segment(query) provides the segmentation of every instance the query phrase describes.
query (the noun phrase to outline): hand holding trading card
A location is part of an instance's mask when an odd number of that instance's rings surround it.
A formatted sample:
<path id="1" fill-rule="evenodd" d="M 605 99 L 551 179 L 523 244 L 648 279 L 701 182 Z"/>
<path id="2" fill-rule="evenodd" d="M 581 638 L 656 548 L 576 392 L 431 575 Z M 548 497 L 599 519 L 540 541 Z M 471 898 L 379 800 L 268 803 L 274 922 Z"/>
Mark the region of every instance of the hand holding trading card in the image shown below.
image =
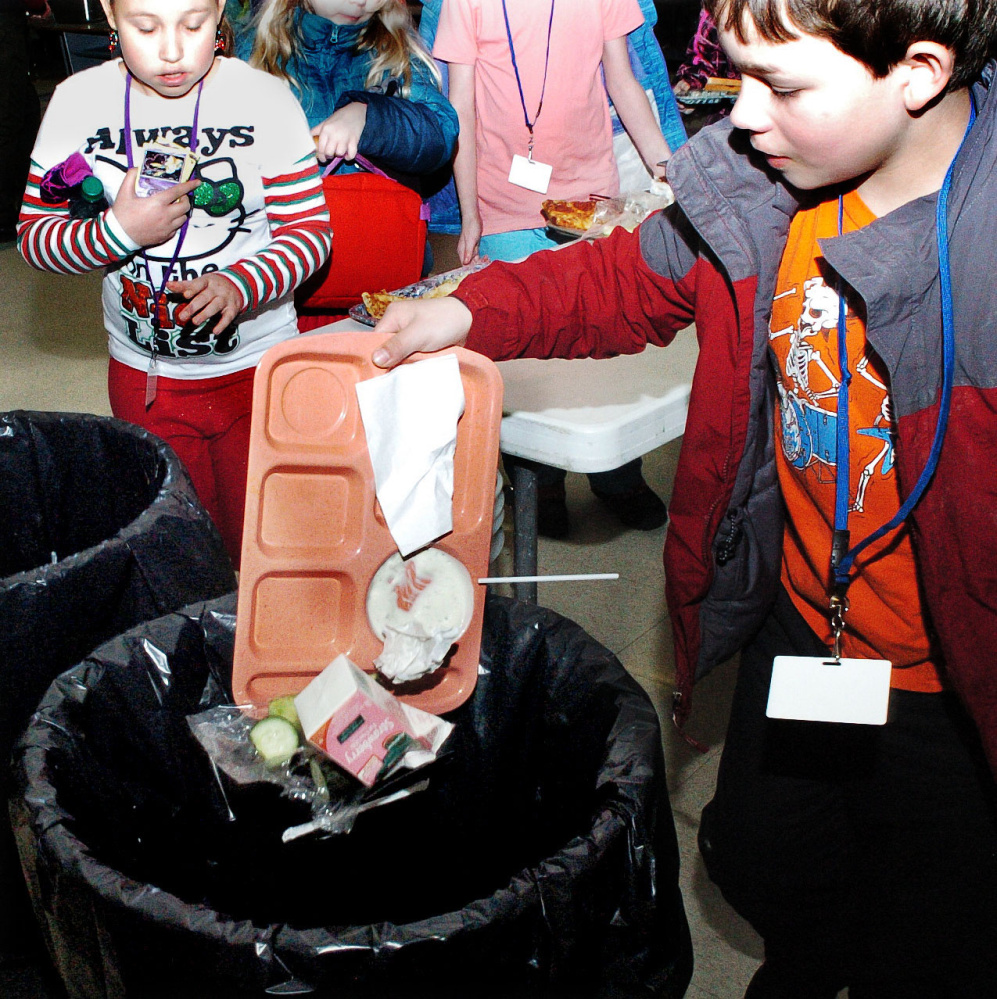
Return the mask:
<path id="1" fill-rule="evenodd" d="M 167 290 L 172 293 L 179 293 L 187 300 L 188 304 L 176 310 L 175 317 L 181 323 L 192 323 L 197 326 L 214 317 L 219 317 L 212 330 L 212 335 L 219 333 L 228 327 L 244 306 L 243 297 L 235 283 L 216 271 L 191 280 L 167 282 Z"/>
<path id="2" fill-rule="evenodd" d="M 200 181 L 195 179 L 172 185 L 163 190 L 142 198 L 136 193 L 135 184 L 138 169 L 132 168 L 126 174 L 111 210 L 129 237 L 142 247 L 158 246 L 170 240 L 181 227 L 191 205 L 188 195 L 199 186 Z"/>
<path id="3" fill-rule="evenodd" d="M 135 181 L 135 192 L 140 197 L 147 197 L 189 180 L 193 173 L 199 158 L 197 154 L 185 147 L 171 143 L 156 143 L 143 147 L 142 158 Z"/>

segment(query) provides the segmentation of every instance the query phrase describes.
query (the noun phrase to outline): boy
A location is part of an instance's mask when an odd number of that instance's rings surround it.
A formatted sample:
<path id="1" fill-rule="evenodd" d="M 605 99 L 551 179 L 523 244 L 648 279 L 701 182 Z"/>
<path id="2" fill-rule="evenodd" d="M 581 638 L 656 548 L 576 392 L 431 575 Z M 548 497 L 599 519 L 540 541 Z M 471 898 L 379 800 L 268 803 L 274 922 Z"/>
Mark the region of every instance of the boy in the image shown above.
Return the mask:
<path id="1" fill-rule="evenodd" d="M 985 761 L 997 769 L 997 676 L 990 666 L 997 635 L 997 480 L 986 458 L 997 445 L 994 258 L 996 102 L 988 96 L 995 65 L 986 61 L 997 34 L 997 0 L 708 0 L 723 43 L 744 82 L 730 119 L 702 132 L 668 163 L 677 204 L 638 231 L 480 272 L 447 301 L 394 306 L 379 329 L 399 334 L 373 356 L 380 365 L 456 341 L 494 357 L 610 355 L 668 342 L 674 330 L 695 319 L 701 350 L 673 497 L 665 557 L 679 677 L 675 716 L 684 721 L 692 679 L 740 649 L 741 663 L 715 798 L 704 812 L 699 842 L 712 878 L 765 939 L 765 959 L 746 995 L 828 999 L 847 986 L 852 999 L 997 995 L 997 792 Z M 889 690 L 889 721 L 881 726 L 766 718 L 766 699 L 788 692 L 772 675 L 775 655 L 797 656 L 793 672 L 840 682 L 844 715 L 820 715 L 840 723 L 870 704 L 853 686 L 878 673 Z M 842 658 L 860 661 L 852 677 L 828 655 L 838 634 Z M 882 524 L 901 526 L 866 544 Z M 980 739 L 952 690 L 969 709 Z"/>

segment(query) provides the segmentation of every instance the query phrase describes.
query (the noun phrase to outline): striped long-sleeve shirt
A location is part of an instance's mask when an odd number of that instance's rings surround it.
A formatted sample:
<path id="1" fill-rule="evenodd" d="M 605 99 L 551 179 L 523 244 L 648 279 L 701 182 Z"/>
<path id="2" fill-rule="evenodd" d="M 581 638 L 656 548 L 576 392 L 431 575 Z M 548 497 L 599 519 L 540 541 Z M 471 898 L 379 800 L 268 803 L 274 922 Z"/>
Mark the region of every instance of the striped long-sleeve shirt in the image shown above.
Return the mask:
<path id="1" fill-rule="evenodd" d="M 214 337 L 211 323 L 196 329 L 174 320 L 179 298 L 166 295 L 154 317 L 156 300 L 174 253 L 176 240 L 142 250 L 126 233 L 111 207 L 92 219 L 71 219 L 68 202 L 46 203 L 40 187 L 44 173 L 78 150 L 91 164 L 112 206 L 127 167 L 127 140 L 123 127 L 124 80 L 118 63 L 108 63 L 70 78 L 56 90 L 36 142 L 18 229 L 20 252 L 32 266 L 68 275 L 105 267 L 103 305 L 112 356 L 134 367 L 146 366 L 154 336 L 165 374 L 180 378 L 209 377 L 255 365 L 264 349 L 297 332 L 290 292 L 324 263 L 331 250 L 331 232 L 312 140 L 300 108 L 286 85 L 235 60 L 222 59 L 204 87 L 199 114 L 197 150 L 202 187 L 195 194 L 187 232 L 170 276 L 177 281 L 216 271 L 231 280 L 241 293 L 243 310 L 234 327 Z M 141 164 L 144 148 L 156 141 L 189 142 L 196 92 L 174 101 L 147 95 L 132 86 L 132 142 L 133 162 Z"/>
<path id="2" fill-rule="evenodd" d="M 285 296 L 323 264 L 331 249 L 331 232 L 314 154 L 297 164 L 301 169 L 271 178 L 263 178 L 267 214 L 273 238 L 265 249 L 220 270 L 238 286 L 243 298 L 243 311 Z M 38 164 L 32 163 L 18 227 L 20 250 L 26 261 L 39 269 L 68 274 L 82 273 L 126 259 L 139 250 L 109 210 L 92 219 L 70 219 L 68 203 L 46 204 L 41 198 L 37 187 L 41 179 Z"/>

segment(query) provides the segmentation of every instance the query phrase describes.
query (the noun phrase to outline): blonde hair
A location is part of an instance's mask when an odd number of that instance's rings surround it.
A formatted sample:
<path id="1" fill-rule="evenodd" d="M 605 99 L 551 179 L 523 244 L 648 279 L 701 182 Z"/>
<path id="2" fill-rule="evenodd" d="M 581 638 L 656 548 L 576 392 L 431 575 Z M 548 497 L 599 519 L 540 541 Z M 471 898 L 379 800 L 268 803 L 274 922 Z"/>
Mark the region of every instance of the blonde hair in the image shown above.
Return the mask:
<path id="1" fill-rule="evenodd" d="M 405 0 L 385 0 L 383 6 L 372 15 L 359 34 L 357 52 L 371 51 L 373 57 L 364 85 L 369 88 L 379 85 L 385 78 L 400 80 L 400 96 L 407 98 L 411 90 L 413 61 L 419 61 L 427 68 L 437 87 L 441 88 L 442 82 L 439 70 L 417 32 Z M 256 16 L 254 44 L 249 60 L 251 65 L 287 81 L 297 89 L 302 89 L 287 68 L 299 43 L 295 26 L 296 8 L 310 9 L 307 0 L 268 0 Z"/>

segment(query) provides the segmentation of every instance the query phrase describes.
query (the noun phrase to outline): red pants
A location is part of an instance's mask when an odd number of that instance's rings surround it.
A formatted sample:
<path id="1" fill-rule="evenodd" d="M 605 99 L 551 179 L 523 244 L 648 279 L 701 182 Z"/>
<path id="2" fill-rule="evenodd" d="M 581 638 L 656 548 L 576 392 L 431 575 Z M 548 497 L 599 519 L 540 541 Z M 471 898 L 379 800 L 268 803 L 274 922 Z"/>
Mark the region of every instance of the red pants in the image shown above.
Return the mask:
<path id="1" fill-rule="evenodd" d="M 245 503 L 254 368 L 215 378 L 182 380 L 159 376 L 156 397 L 148 411 L 145 406 L 146 372 L 125 365 L 111 358 L 108 372 L 108 391 L 113 415 L 145 428 L 171 445 L 187 469 L 199 498 L 218 528 L 235 568 L 239 568 Z"/>

